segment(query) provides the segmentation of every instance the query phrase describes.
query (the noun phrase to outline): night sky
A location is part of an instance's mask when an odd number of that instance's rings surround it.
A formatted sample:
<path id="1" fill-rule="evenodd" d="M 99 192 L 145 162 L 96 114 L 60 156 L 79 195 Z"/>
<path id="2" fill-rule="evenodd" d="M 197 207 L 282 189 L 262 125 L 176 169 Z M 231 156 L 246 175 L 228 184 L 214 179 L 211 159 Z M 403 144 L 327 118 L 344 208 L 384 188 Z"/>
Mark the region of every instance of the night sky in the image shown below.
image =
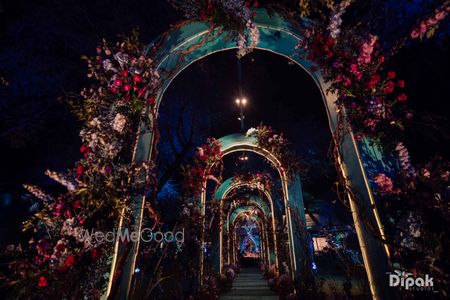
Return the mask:
<path id="1" fill-rule="evenodd" d="M 81 54 L 93 55 L 99 39 L 114 40 L 118 34 L 130 32 L 134 28 L 140 28 L 142 41 L 150 41 L 169 28 L 180 16 L 164 1 L 47 1 L 0 1 L 0 75 L 9 82 L 9 86 L 0 86 L 0 195 L 1 199 L 0 222 L 0 243 L 15 236 L 20 222 L 29 214 L 27 210 L 31 203 L 21 200 L 22 183 L 34 183 L 50 190 L 59 188 L 44 175 L 45 169 L 64 170 L 73 165 L 79 158 L 80 139 L 78 133 L 80 125 L 67 108 L 58 98 L 69 92 L 77 92 L 87 84 L 86 65 L 80 60 Z M 241 87 L 249 102 L 246 112 L 246 128 L 256 126 L 261 122 L 285 133 L 300 156 L 329 165 L 327 154 L 330 141 L 330 134 L 323 103 L 316 85 L 306 72 L 296 65 L 289 64 L 287 59 L 267 52 L 256 51 L 242 60 L 242 76 Z M 414 160 L 421 160 L 437 152 L 445 155 L 449 147 L 448 124 L 447 120 L 450 96 L 448 71 L 450 66 L 448 22 L 443 27 L 443 33 L 436 38 L 420 43 L 415 42 L 392 58 L 390 63 L 407 85 L 406 90 L 410 95 L 409 104 L 417 116 L 404 134 Z M 196 117 L 193 149 L 209 136 L 218 137 L 239 131 L 238 111 L 234 102 L 239 86 L 236 56 L 234 50 L 215 54 L 195 63 L 179 75 L 166 92 L 160 112 L 161 143 L 164 147 L 184 102 L 189 109 L 186 118 Z M 333 184 L 332 171 L 329 175 L 316 182 L 319 186 Z"/>

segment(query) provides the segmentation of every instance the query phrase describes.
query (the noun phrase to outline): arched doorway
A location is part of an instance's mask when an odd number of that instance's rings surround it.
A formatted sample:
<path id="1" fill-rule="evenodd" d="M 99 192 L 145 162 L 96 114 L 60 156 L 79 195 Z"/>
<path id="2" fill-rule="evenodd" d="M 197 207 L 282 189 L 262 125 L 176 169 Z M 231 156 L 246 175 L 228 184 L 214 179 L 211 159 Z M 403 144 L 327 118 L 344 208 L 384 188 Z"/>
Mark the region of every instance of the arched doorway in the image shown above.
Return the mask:
<path id="1" fill-rule="evenodd" d="M 375 298 L 383 297 L 386 292 L 382 287 L 387 284 L 385 273 L 390 270 L 387 249 L 383 243 L 372 234 L 364 225 L 373 229 L 380 237 L 384 236 L 374 199 L 369 183 L 364 163 L 361 158 L 363 153 L 366 159 L 380 160 L 380 154 L 375 151 L 370 152 L 363 149 L 371 149 L 366 145 L 358 144 L 350 130 L 339 142 L 342 154 L 338 160 L 341 170 L 354 190 L 358 191 L 358 200 L 350 198 L 350 203 L 354 221 L 367 272 L 372 294 Z M 158 109 L 165 91 L 175 77 L 193 62 L 213 53 L 237 47 L 234 42 L 227 38 L 227 33 L 218 29 L 210 31 L 209 24 L 198 22 L 190 22 L 176 28 L 164 36 L 157 54 L 158 70 L 161 75 L 161 87 L 157 94 L 156 101 L 156 109 Z M 312 73 L 308 71 L 312 63 L 297 55 L 295 47 L 302 38 L 295 26 L 280 14 L 268 14 L 266 10 L 260 9 L 256 13 L 255 22 L 260 31 L 260 42 L 257 48 L 285 56 L 306 70 L 315 81 L 322 94 L 330 128 L 333 134 L 338 125 L 339 112 L 335 104 L 336 96 L 326 92 L 328 87 L 319 72 Z M 149 161 L 155 136 L 149 128 L 143 125 L 136 149 L 135 161 Z M 128 290 L 132 279 L 139 242 L 134 244 L 123 269 L 122 286 L 127 286 L 123 290 Z M 140 231 L 143 207 L 143 197 L 134 197 L 134 222 L 136 231 Z"/>

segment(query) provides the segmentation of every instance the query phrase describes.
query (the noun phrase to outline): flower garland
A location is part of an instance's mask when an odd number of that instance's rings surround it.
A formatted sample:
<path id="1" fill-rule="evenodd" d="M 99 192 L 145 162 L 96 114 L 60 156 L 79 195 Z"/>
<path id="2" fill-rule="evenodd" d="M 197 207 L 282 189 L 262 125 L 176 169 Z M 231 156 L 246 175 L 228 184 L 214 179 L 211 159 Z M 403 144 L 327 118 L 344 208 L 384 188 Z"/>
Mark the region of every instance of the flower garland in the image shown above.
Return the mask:
<path id="1" fill-rule="evenodd" d="M 256 174 L 246 173 L 235 174 L 232 179 L 232 183 L 237 185 L 244 184 L 248 185 L 252 188 L 255 188 L 264 190 L 269 192 L 270 194 L 271 188 L 271 178 L 270 174 L 263 172 L 257 172 Z"/>
<path id="2" fill-rule="evenodd" d="M 197 151 L 193 159 L 193 165 L 187 166 L 184 170 L 184 190 L 188 196 L 194 196 L 198 195 L 204 190 L 206 181 L 208 180 L 212 180 L 219 184 L 221 180 L 221 174 L 223 163 L 222 161 L 221 146 L 218 140 L 213 138 L 209 138 L 207 143 L 197 148 Z"/>
<path id="3" fill-rule="evenodd" d="M 259 1 L 224 0 L 211 0 L 207 1 L 197 0 L 182 1 L 174 0 L 169 1 L 175 8 L 183 13 L 186 18 L 211 22 L 211 30 L 215 27 L 221 26 L 236 35 L 237 39 L 236 43 L 238 48 L 237 55 L 240 58 L 252 52 L 259 43 L 260 32 L 253 21 L 254 13 L 250 10 L 250 6 L 259 7 Z M 248 34 L 244 32 L 247 30 Z"/>
<path id="4" fill-rule="evenodd" d="M 257 145 L 266 150 L 272 153 L 280 162 L 283 168 L 288 176 L 293 176 L 298 173 L 305 171 L 300 161 L 296 156 L 294 152 L 289 149 L 289 141 L 284 137 L 283 133 L 278 133 L 269 126 L 262 125 L 255 128 L 250 128 L 246 133 L 246 137 L 255 137 L 257 140 Z"/>
<path id="5" fill-rule="evenodd" d="M 97 49 L 97 55 L 92 58 L 84 57 L 88 64 L 88 77 L 94 80 L 93 87 L 81 91 L 81 96 L 70 96 L 68 101 L 84 124 L 80 133 L 83 143 L 80 149 L 83 158 L 77 162 L 75 167 L 64 173 L 49 171 L 45 172 L 49 177 L 66 187 L 67 193 L 54 196 L 47 195 L 42 189 L 31 185 L 23 185 L 27 190 L 41 201 L 42 209 L 24 224 L 24 230 L 30 232 L 31 237 L 26 246 L 14 247 L 15 251 L 6 254 L 16 258 L 11 263 L 11 272 L 6 283 L 12 287 L 12 292 L 15 296 L 28 298 L 38 294 L 42 297 L 73 297 L 98 298 L 103 292 L 107 285 L 110 260 L 113 245 L 98 243 L 90 233 L 100 231 L 106 232 L 115 229 L 122 209 L 128 205 L 131 196 L 141 194 L 153 183 L 153 163 L 134 163 L 132 151 L 141 122 L 154 126 L 148 122 L 147 115 L 152 112 L 154 101 L 153 94 L 159 84 L 159 76 L 154 67 L 153 60 L 144 55 L 146 48 L 139 42 L 137 34 L 124 38 L 112 48 L 104 41 Z"/>

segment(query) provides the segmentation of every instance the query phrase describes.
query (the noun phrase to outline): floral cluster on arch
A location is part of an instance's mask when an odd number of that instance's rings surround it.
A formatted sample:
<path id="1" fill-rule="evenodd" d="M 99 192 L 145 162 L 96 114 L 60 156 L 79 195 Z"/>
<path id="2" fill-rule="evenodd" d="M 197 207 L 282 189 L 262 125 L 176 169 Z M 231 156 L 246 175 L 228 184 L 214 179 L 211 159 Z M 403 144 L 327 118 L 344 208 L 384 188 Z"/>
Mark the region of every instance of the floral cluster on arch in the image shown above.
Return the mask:
<path id="1" fill-rule="evenodd" d="M 240 185 L 244 184 L 250 187 L 251 188 L 258 189 L 270 192 L 271 191 L 272 179 L 269 173 L 263 172 L 258 172 L 253 174 L 251 173 L 240 173 L 236 174 L 233 176 L 232 181 L 233 185 Z"/>
<path id="2" fill-rule="evenodd" d="M 199 146 L 193 159 L 193 163 L 185 168 L 184 173 L 184 181 L 183 183 L 185 192 L 189 195 L 199 195 L 203 191 L 208 180 L 213 180 L 216 184 L 220 184 L 222 175 L 221 176 L 223 164 L 222 161 L 221 146 L 219 140 L 213 138 L 209 138 L 206 144 Z"/>
<path id="3" fill-rule="evenodd" d="M 369 143 L 381 149 L 386 156 L 396 157 L 396 167 L 391 171 L 384 170 L 369 174 L 369 180 L 377 196 L 377 207 L 381 213 L 385 234 L 384 242 L 388 244 L 392 253 L 391 260 L 395 268 L 412 270 L 422 274 L 433 273 L 441 291 L 450 285 L 443 269 L 443 263 L 446 259 L 445 251 L 440 247 L 429 246 L 440 242 L 441 232 L 433 230 L 440 221 L 448 220 L 448 201 L 444 200 L 448 192 L 450 163 L 438 155 L 419 165 L 414 165 L 407 149 L 402 140 L 402 136 L 406 122 L 414 117 L 412 111 L 407 107 L 408 97 L 407 91 L 408 85 L 394 70 L 387 68 L 388 59 L 399 50 L 390 51 L 382 48 L 380 39 L 377 35 L 360 32 L 353 28 L 343 26 L 342 18 L 352 1 L 342 1 L 333 7 L 328 17 L 312 22 L 305 30 L 306 38 L 297 45 L 297 49 L 305 58 L 313 63 L 310 70 L 313 74 L 319 70 L 325 81 L 331 85 L 328 91 L 337 95 L 338 114 L 340 118 L 337 133 L 341 139 L 344 134 L 352 130 L 357 140 Z M 408 37 L 412 39 L 431 37 L 440 23 L 450 12 L 450 4 L 448 0 L 423 20 L 419 20 L 416 26 L 412 28 Z M 397 47 L 405 45 L 406 37 Z M 335 142 L 334 147 L 339 148 L 339 143 Z M 334 153 L 340 153 L 337 148 Z"/>
<path id="4" fill-rule="evenodd" d="M 295 154 L 289 147 L 290 143 L 283 133 L 279 133 L 274 130 L 269 126 L 261 125 L 255 128 L 250 128 L 246 133 L 246 137 L 255 137 L 257 142 L 258 146 L 268 151 L 278 159 L 286 173 L 290 177 L 305 171 L 305 169 L 300 160 Z"/>
<path id="5" fill-rule="evenodd" d="M 13 273 L 10 279 L 12 288 L 17 289 L 17 294 L 27 298 L 31 295 L 50 296 L 58 295 L 62 296 L 81 295 L 90 298 L 97 298 L 105 292 L 110 275 L 110 259 L 113 243 L 99 243 L 90 235 L 82 234 L 88 232 L 106 232 L 116 229 L 122 210 L 127 218 L 129 212 L 125 208 L 133 196 L 142 194 L 155 183 L 153 172 L 153 162 L 134 163 L 134 149 L 139 128 L 144 124 L 152 130 L 156 130 L 148 116 L 153 114 L 154 94 L 159 85 L 159 76 L 154 67 L 154 61 L 147 55 L 145 46 L 138 41 L 138 36 L 134 34 L 111 46 L 105 40 L 96 50 L 96 56 L 91 58 L 84 57 L 88 65 L 88 77 L 92 79 L 92 86 L 84 89 L 77 95 L 69 95 L 67 100 L 83 123 L 80 135 L 83 143 L 80 149 L 82 158 L 76 163 L 75 167 L 64 172 L 46 171 L 48 176 L 65 187 L 67 192 L 53 195 L 36 186 L 29 184 L 24 185 L 31 195 L 39 200 L 35 213 L 24 225 L 24 230 L 29 238 L 28 243 L 9 246 L 6 253 L 16 258 L 11 265 Z M 79 282 L 78 286 L 72 283 Z"/>

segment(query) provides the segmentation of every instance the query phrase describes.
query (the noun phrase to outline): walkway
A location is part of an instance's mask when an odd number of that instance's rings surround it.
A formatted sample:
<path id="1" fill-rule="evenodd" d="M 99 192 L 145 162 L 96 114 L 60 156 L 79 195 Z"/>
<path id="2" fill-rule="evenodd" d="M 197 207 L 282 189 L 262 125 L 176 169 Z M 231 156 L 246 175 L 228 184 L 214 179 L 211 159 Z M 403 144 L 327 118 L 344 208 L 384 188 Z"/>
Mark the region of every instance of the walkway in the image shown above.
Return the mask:
<path id="1" fill-rule="evenodd" d="M 273 291 L 269 289 L 266 279 L 264 279 L 257 268 L 243 268 L 234 281 L 232 289 L 226 292 L 221 296 L 220 300 L 277 300 L 278 296 Z"/>

